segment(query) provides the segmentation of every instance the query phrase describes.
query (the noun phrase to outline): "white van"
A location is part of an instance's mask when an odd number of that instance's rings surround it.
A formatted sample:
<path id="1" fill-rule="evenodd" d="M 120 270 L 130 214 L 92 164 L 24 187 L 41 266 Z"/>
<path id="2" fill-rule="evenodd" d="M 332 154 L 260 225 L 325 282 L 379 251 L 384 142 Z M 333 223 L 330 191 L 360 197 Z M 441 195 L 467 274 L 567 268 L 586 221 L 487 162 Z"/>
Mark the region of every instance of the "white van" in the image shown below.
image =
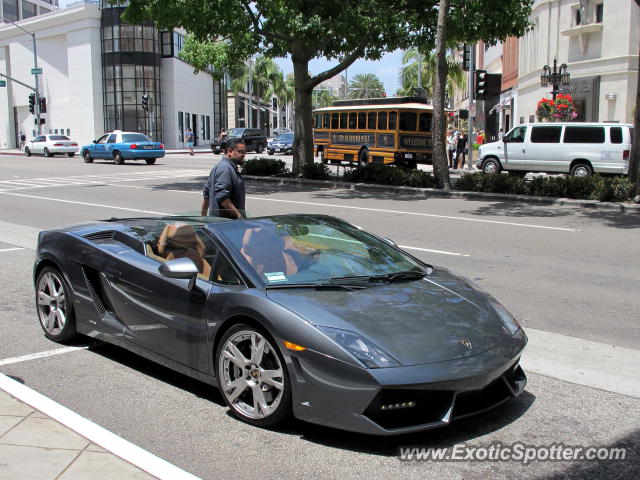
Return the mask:
<path id="1" fill-rule="evenodd" d="M 503 170 L 521 174 L 529 172 L 568 173 L 575 176 L 590 175 L 594 173 L 627 174 L 631 147 L 633 140 L 633 125 L 608 123 L 540 123 L 518 125 L 508 132 L 501 141 L 489 143 L 481 146 L 476 164 L 477 168 L 486 173 L 498 173 Z"/>

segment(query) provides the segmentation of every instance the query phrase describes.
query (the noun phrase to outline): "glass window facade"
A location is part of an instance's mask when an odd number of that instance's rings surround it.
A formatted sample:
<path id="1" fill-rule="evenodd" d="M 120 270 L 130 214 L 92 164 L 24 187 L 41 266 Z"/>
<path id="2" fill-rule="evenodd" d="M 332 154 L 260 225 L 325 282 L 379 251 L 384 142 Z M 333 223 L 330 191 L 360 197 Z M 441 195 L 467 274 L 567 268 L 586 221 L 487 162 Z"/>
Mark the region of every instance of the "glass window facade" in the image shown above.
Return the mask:
<path id="1" fill-rule="evenodd" d="M 33 17 L 37 15 L 37 8 L 35 4 L 30 2 L 24 1 L 22 3 L 22 18 L 24 19 Z"/>
<path id="2" fill-rule="evenodd" d="M 18 11 L 19 13 L 18 4 L 18 0 L 3 0 L 3 15 L 6 20 L 13 21 L 18 21 Z"/>
<path id="3" fill-rule="evenodd" d="M 120 16 L 125 8 L 119 7 L 109 8 L 103 7 L 101 20 L 105 123 L 105 131 L 120 130 L 142 132 L 154 140 L 162 141 L 161 90 L 160 65 L 161 58 L 159 33 L 152 24 L 132 25 L 121 23 Z M 148 94 L 148 109 L 143 108 L 142 97 Z"/>

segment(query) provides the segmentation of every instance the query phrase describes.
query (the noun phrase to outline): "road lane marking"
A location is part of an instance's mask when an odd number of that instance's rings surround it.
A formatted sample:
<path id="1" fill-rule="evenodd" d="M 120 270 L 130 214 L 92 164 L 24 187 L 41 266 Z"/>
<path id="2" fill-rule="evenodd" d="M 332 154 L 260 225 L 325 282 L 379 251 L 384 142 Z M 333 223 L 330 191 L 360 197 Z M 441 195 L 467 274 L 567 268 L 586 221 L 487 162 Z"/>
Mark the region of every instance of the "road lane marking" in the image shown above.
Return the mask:
<path id="1" fill-rule="evenodd" d="M 0 249 L 0 252 L 7 252 L 21 250 L 25 249 L 22 247 L 11 247 L 13 248 L 8 248 Z"/>
<path id="2" fill-rule="evenodd" d="M 469 254 L 465 254 L 453 252 L 444 251 L 429 249 L 401 245 L 398 246 L 403 249 L 422 251 L 430 253 L 434 253 L 448 255 L 457 256 L 468 257 L 471 255 Z"/>
<path id="3" fill-rule="evenodd" d="M 199 480 L 199 478 L 162 459 L 78 414 L 49 398 L 5 375 L 0 372 L 0 388 L 14 397 L 40 411 L 49 417 L 64 425 L 90 441 L 104 448 L 124 460 L 161 480 Z"/>
<path id="4" fill-rule="evenodd" d="M 64 354 L 80 350 L 84 350 L 89 348 L 89 346 L 83 346 L 81 347 L 67 347 L 30 354 L 25 355 L 17 357 L 8 358 L 0 360 L 0 366 L 10 365 L 11 364 L 20 363 L 32 360 L 44 358 L 57 355 Z"/>
<path id="5" fill-rule="evenodd" d="M 0 191 L 0 194 L 4 195 L 8 195 L 49 201 L 80 205 L 84 206 L 88 206 L 111 209 L 121 210 L 125 211 L 138 212 L 146 213 L 156 215 L 169 216 L 173 214 L 164 212 L 150 211 L 152 210 L 137 209 L 92 203 L 77 201 L 66 200 L 54 198 L 31 195 L 21 194 L 17 193 L 5 192 Z"/>
<path id="6" fill-rule="evenodd" d="M 275 199 L 259 197 L 247 197 L 247 199 L 297 204 L 327 207 L 348 209 L 386 213 L 391 213 L 404 215 L 421 216 L 435 218 L 447 219 L 465 221 L 495 224 L 553 230 L 559 231 L 580 232 L 579 229 L 556 227 L 510 222 L 491 220 L 441 215 L 404 211 L 361 207 L 333 204 Z"/>

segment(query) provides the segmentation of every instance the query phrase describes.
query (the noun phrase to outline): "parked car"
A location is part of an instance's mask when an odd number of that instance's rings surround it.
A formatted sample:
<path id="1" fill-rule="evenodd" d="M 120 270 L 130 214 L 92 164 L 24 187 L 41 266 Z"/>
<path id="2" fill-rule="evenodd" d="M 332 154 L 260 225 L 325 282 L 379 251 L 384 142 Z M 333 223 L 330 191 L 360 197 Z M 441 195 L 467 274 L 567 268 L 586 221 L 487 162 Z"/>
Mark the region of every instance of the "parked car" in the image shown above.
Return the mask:
<path id="1" fill-rule="evenodd" d="M 228 139 L 235 138 L 242 139 L 245 144 L 248 152 L 252 150 L 258 153 L 262 153 L 267 147 L 267 139 L 264 133 L 260 129 L 240 128 L 233 128 L 228 131 Z M 218 154 L 225 151 L 226 146 L 226 142 L 222 142 L 216 140 L 211 143 L 211 148 L 213 153 Z"/>
<path id="2" fill-rule="evenodd" d="M 42 154 L 46 157 L 51 157 L 57 154 L 65 154 L 70 157 L 73 157 L 78 150 L 78 144 L 64 135 L 50 134 L 48 135 L 40 135 L 31 140 L 25 147 L 24 151 L 26 156 L 30 156 L 33 154 Z"/>
<path id="3" fill-rule="evenodd" d="M 278 153 L 289 154 L 292 152 L 292 148 L 294 140 L 294 133 L 283 133 L 276 138 L 271 142 L 268 143 L 267 147 L 267 151 L 269 155 L 274 155 L 274 153 Z"/>
<path id="4" fill-rule="evenodd" d="M 566 173 L 576 176 L 590 175 L 594 173 L 615 174 L 628 174 L 630 152 L 634 133 L 633 125 L 627 124 L 597 123 L 572 123 L 521 124 L 515 127 L 505 135 L 501 141 L 481 145 L 476 166 L 486 173 L 498 173 L 503 170 L 522 174 L 529 172 Z"/>
<path id="5" fill-rule="evenodd" d="M 46 337 L 60 343 L 81 334 L 112 343 L 218 388 L 234 416 L 256 426 L 275 425 L 291 417 L 345 430 L 378 435 L 400 434 L 447 426 L 452 420 L 481 413 L 521 394 L 527 379 L 518 362 L 528 338 L 516 320 L 498 301 L 466 279 L 415 258 L 389 240 L 378 237 L 340 219 L 324 215 L 292 214 L 233 220 L 210 217 L 164 217 L 113 219 L 39 233 L 33 274 L 38 319 Z"/>
<path id="6" fill-rule="evenodd" d="M 151 140 L 144 134 L 133 132 L 114 131 L 106 134 L 95 140 L 91 144 L 83 146 L 81 150 L 81 155 L 86 163 L 91 163 L 96 159 L 113 159 L 115 164 L 122 164 L 127 160 L 145 160 L 148 165 L 154 164 L 157 158 L 161 158 L 165 156 L 164 145 L 159 142 L 155 142 Z"/>

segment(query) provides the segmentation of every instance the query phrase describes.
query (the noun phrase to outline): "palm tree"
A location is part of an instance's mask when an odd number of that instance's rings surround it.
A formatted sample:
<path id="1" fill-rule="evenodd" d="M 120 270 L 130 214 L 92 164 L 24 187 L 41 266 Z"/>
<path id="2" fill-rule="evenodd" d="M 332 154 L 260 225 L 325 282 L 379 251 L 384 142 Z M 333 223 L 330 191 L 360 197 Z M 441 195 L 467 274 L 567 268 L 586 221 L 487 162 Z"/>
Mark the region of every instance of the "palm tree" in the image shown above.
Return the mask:
<path id="1" fill-rule="evenodd" d="M 422 77 L 422 87 L 426 89 L 431 95 L 436 81 L 436 65 L 437 59 L 434 52 L 420 53 L 418 49 L 412 49 L 405 51 L 402 60 L 403 66 L 400 72 L 399 79 L 402 85 L 402 91 L 406 93 L 412 93 L 418 85 L 417 81 L 418 73 L 418 64 L 421 63 L 422 67 L 421 75 Z M 447 56 L 448 73 L 447 80 L 447 95 L 452 98 L 456 88 L 462 89 L 465 88 L 466 82 L 465 73 L 453 56 Z M 421 54 L 421 61 L 418 60 Z"/>
<path id="2" fill-rule="evenodd" d="M 288 78 L 283 75 L 282 71 L 279 70 L 273 74 L 271 79 L 271 83 L 265 94 L 265 98 L 269 99 L 275 97 L 277 100 L 278 107 L 285 106 L 288 110 L 288 104 L 293 102 L 295 99 L 295 91 L 293 83 Z M 289 126 L 285 124 L 285 128 L 289 128 Z"/>
<path id="3" fill-rule="evenodd" d="M 331 89 L 323 88 L 315 88 L 312 93 L 313 109 L 328 107 L 333 105 L 333 103 L 337 98 L 333 93 Z"/>
<path id="4" fill-rule="evenodd" d="M 251 97 L 258 97 L 258 99 L 271 98 L 268 91 L 272 84 L 278 82 L 282 76 L 281 70 L 273 59 L 262 56 L 256 58 L 255 62 L 250 61 L 251 65 L 244 64 L 238 71 L 232 73 L 232 78 L 231 87 L 236 95 L 247 88 L 247 86 L 251 81 Z M 260 102 L 258 102 L 257 119 L 258 128 L 261 126 L 260 114 L 261 114 Z M 248 115 L 252 115 L 251 111 Z"/>
<path id="5" fill-rule="evenodd" d="M 359 74 L 355 75 L 349 84 L 348 89 L 348 97 L 355 99 L 378 98 L 383 97 L 385 94 L 384 86 L 381 80 L 374 74 L 366 73 L 368 74 Z"/>

